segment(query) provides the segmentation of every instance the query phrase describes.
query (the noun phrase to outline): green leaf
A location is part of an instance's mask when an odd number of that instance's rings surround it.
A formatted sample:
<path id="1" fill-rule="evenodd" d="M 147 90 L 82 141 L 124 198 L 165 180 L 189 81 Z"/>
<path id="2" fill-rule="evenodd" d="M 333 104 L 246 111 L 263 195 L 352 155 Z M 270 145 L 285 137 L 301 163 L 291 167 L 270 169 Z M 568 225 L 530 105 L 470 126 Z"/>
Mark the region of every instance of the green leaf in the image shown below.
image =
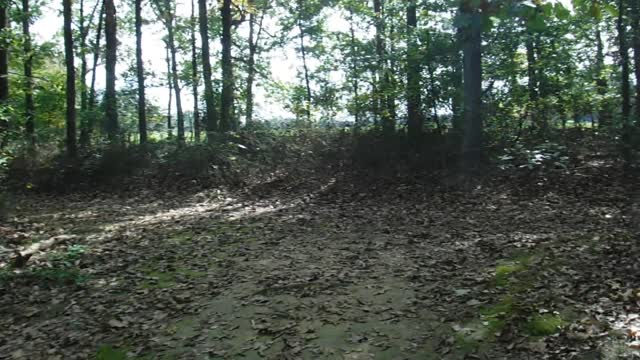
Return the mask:
<path id="1" fill-rule="evenodd" d="M 618 10 L 613 4 L 609 3 L 605 3 L 604 5 L 603 3 L 604 10 L 608 13 L 613 17 L 617 17 L 619 13 L 618 14 Z"/>
<path id="2" fill-rule="evenodd" d="M 556 3 L 554 7 L 555 13 L 557 18 L 563 20 L 565 20 L 571 16 L 570 11 L 564 7 L 561 3 Z"/>

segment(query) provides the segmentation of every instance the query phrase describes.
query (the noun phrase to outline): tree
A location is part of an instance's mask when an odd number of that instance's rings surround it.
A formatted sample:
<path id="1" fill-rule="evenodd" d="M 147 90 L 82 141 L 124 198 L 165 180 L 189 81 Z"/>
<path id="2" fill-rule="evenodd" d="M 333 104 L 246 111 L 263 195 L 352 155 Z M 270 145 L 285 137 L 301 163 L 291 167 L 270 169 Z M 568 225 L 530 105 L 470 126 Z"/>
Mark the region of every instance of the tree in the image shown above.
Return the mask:
<path id="1" fill-rule="evenodd" d="M 255 80 L 256 70 L 256 54 L 258 50 L 263 29 L 263 22 L 266 10 L 267 9 L 262 9 L 258 21 L 257 16 L 258 11 L 253 1 L 250 2 L 249 27 L 249 39 L 248 37 L 249 52 L 247 60 L 247 73 L 245 101 L 245 126 L 250 126 L 253 121 L 253 113 L 254 101 L 253 88 Z M 256 25 L 258 29 L 256 33 Z"/>
<path id="2" fill-rule="evenodd" d="M 302 19 L 304 12 L 304 0 L 297 0 L 298 8 L 298 14 L 297 23 L 299 34 L 300 47 L 299 47 L 302 58 L 305 92 L 305 98 L 304 109 L 306 116 L 307 121 L 310 122 L 311 120 L 311 108 L 312 94 L 310 84 L 309 73 L 309 69 L 307 63 L 307 51 L 305 45 L 305 33 L 303 25 Z"/>
<path id="3" fill-rule="evenodd" d="M 142 5 L 141 7 L 142 0 L 135 0 L 135 22 L 136 44 L 136 68 L 138 87 L 138 125 L 140 141 L 143 145 L 147 143 L 147 127 L 146 110 L 145 87 L 145 77 L 143 60 L 142 55 Z"/>
<path id="4" fill-rule="evenodd" d="M 100 56 L 100 40 L 101 42 L 105 13 L 105 5 L 103 0 L 97 0 L 100 8 L 95 39 L 92 45 L 93 56 L 90 85 L 88 97 L 87 111 L 92 112 L 95 110 L 96 102 L 96 91 L 95 87 L 97 72 L 96 70 Z M 86 121 L 83 121 L 80 136 L 80 145 L 87 148 L 90 144 L 90 140 L 94 125 L 94 118 L 95 114 L 91 113 L 90 115 L 86 117 Z"/>
<path id="5" fill-rule="evenodd" d="M 625 13 L 626 7 L 624 0 L 618 0 L 618 12 L 617 27 L 619 58 L 619 62 L 621 70 L 621 80 L 620 84 L 621 90 L 621 97 L 622 101 L 621 110 L 622 121 L 625 126 L 628 124 L 631 109 L 630 94 L 630 83 L 629 74 L 630 72 L 626 28 L 627 26 L 625 21 L 626 17 Z"/>
<path id="6" fill-rule="evenodd" d="M 105 20 L 106 56 L 105 70 L 106 74 L 106 86 L 104 95 L 105 109 L 105 126 L 107 130 L 107 136 L 112 143 L 118 141 L 120 137 L 119 131 L 118 114 L 118 101 L 116 95 L 116 63 L 118 59 L 118 45 L 116 15 L 116 8 L 113 0 L 104 0 L 105 14 Z"/>
<path id="7" fill-rule="evenodd" d="M 635 119 L 636 125 L 640 125 L 640 0 L 632 0 L 632 32 L 634 61 L 635 79 Z"/>
<path id="8" fill-rule="evenodd" d="M 193 97 L 194 98 L 193 121 L 195 142 L 199 142 L 201 135 L 201 129 L 199 109 L 198 88 L 199 81 L 198 72 L 197 47 L 196 44 L 196 29 L 195 6 L 194 0 L 191 0 L 191 15 L 189 20 L 190 36 L 191 58 L 192 72 L 191 76 Z"/>
<path id="9" fill-rule="evenodd" d="M 169 49 L 171 62 L 170 71 L 173 90 L 175 98 L 177 121 L 177 137 L 178 143 L 184 143 L 185 138 L 184 115 L 182 105 L 181 88 L 179 82 L 177 63 L 177 50 L 175 36 L 175 28 L 174 24 L 175 20 L 175 5 L 172 0 L 152 0 L 159 15 L 167 30 L 167 34 L 166 43 Z"/>
<path id="10" fill-rule="evenodd" d="M 406 21 L 407 25 L 408 48 L 407 49 L 407 68 L 406 72 L 407 84 L 407 115 L 408 119 L 407 126 L 409 140 L 414 146 L 418 143 L 422 130 L 423 124 L 421 110 L 421 94 L 420 65 L 419 52 L 415 37 L 415 30 L 417 26 L 416 1 L 410 0 L 407 5 L 407 17 Z"/>
<path id="11" fill-rule="evenodd" d="M 234 124 L 233 113 L 234 92 L 233 66 L 231 54 L 232 38 L 231 40 L 232 17 L 231 6 L 232 0 L 222 0 L 221 14 L 222 22 L 222 33 L 221 37 L 222 53 L 222 81 L 221 104 L 220 130 L 224 132 L 231 130 L 237 130 Z"/>
<path id="12" fill-rule="evenodd" d="M 481 37 L 482 27 L 482 17 L 479 9 L 472 1 L 464 0 L 462 4 L 460 14 L 462 23 L 463 61 L 464 120 L 465 125 L 463 143 L 463 165 L 465 170 L 472 170 L 478 166 L 483 156 L 483 128 L 482 105 L 482 41 Z"/>
<path id="13" fill-rule="evenodd" d="M 204 95 L 205 101 L 207 138 L 210 143 L 213 139 L 213 134 L 218 128 L 218 115 L 215 104 L 212 79 L 212 71 L 210 58 L 209 41 L 209 34 L 207 10 L 207 4 L 206 0 L 198 0 L 199 18 L 199 27 L 201 42 L 201 50 L 203 73 L 203 78 L 205 90 Z"/>
<path id="14" fill-rule="evenodd" d="M 74 51 L 72 24 L 72 0 L 63 0 L 64 35 L 66 74 L 66 148 L 68 156 L 72 158 L 76 156 L 77 152 L 76 141 L 76 118 L 75 99 L 76 95 L 75 80 Z"/>
<path id="15" fill-rule="evenodd" d="M 29 0 L 22 0 L 22 19 L 23 41 L 23 48 L 24 58 L 23 62 L 24 74 L 25 114 L 25 130 L 27 141 L 30 147 L 34 147 L 36 143 L 35 130 L 35 106 L 33 96 L 33 80 L 32 76 L 33 60 L 33 53 L 31 41 L 30 26 L 31 19 L 29 5 Z"/>
<path id="16" fill-rule="evenodd" d="M 4 107 L 6 105 L 9 98 L 9 81 L 8 77 L 9 63 L 8 52 L 9 54 L 8 43 L 9 42 L 3 41 L 0 45 L 0 149 L 5 148 L 7 141 L 7 134 L 9 127 L 9 121 L 6 115 Z M 0 1 L 0 36 L 4 36 L 9 29 L 9 19 L 7 5 L 7 1 L 5 0 Z"/>

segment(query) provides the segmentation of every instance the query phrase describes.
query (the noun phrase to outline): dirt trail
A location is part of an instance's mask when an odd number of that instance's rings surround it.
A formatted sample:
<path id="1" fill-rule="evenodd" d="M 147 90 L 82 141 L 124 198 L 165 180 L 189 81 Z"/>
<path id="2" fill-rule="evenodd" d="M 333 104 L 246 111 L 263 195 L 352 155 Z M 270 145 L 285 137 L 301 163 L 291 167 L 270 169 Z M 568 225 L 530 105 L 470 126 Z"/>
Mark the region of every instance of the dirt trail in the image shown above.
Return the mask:
<path id="1" fill-rule="evenodd" d="M 350 192 L 332 192 L 325 189 L 297 194 L 275 192 L 265 199 L 213 191 L 187 197 L 158 199 L 146 194 L 131 199 L 73 197 L 23 199 L 11 227 L 35 240 L 60 233 L 77 235 L 53 251 L 36 256 L 24 272 L 6 272 L 0 284 L 0 358 L 33 359 L 175 359 L 459 359 L 586 358 L 603 355 L 603 341 L 623 337 L 624 331 L 634 326 L 633 319 L 618 327 L 613 324 L 619 315 L 636 311 L 632 300 L 613 297 L 601 305 L 602 283 L 596 274 L 590 285 L 583 282 L 592 274 L 581 268 L 602 254 L 588 250 L 627 244 L 615 195 L 581 202 L 577 197 L 553 193 L 526 199 L 505 191 L 479 188 L 471 192 L 413 196 L 415 189 L 389 189 L 387 196 Z M 623 293 L 637 285 L 622 273 L 612 273 L 605 265 L 606 277 Z M 593 318 L 601 328 L 599 333 L 583 321 Z M 594 317 L 589 309 L 600 306 Z"/>

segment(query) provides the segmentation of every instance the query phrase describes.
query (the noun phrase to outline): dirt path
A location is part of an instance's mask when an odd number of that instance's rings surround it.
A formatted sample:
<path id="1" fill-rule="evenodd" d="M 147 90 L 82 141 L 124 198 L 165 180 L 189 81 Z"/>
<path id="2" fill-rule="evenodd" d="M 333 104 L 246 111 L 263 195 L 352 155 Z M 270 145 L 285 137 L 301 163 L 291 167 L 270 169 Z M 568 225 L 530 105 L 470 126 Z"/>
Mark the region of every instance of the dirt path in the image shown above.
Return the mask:
<path id="1" fill-rule="evenodd" d="M 23 199 L 12 227 L 15 231 L 6 237 L 23 243 L 62 233 L 76 235 L 61 246 L 33 258 L 25 271 L 4 271 L 0 284 L 0 358 L 33 359 L 238 359 L 455 359 L 594 358 L 627 346 L 635 338 L 627 332 L 637 325 L 634 276 L 627 273 L 633 257 L 603 260 L 607 248 L 614 257 L 637 250 L 624 228 L 615 191 L 605 197 L 580 201 L 577 197 L 553 193 L 524 199 L 505 191 L 480 188 L 470 193 L 445 193 L 413 196 L 415 189 L 388 189 L 388 195 L 332 192 L 329 187 L 296 195 L 278 191 L 263 199 L 214 191 L 181 198 L 156 199 L 147 194 L 128 199 L 82 197 Z M 622 253 L 615 247 L 628 246 Z"/>

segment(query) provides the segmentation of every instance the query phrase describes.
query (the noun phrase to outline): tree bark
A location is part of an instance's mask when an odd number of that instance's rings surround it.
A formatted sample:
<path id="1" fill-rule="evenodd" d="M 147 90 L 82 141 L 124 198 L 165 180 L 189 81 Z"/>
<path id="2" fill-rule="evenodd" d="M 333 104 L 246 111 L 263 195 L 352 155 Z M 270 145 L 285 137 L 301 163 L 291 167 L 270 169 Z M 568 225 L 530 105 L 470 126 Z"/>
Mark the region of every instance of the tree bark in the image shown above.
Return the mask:
<path id="1" fill-rule="evenodd" d="M 384 7 L 383 0 L 374 0 L 373 2 L 375 17 L 376 15 L 375 24 L 376 31 L 375 38 L 376 53 L 378 64 L 378 81 L 377 90 L 375 94 L 377 104 L 377 108 L 381 122 L 382 130 L 385 135 L 391 135 L 395 130 L 395 124 L 393 116 L 393 109 L 389 107 L 390 103 L 388 100 L 390 88 L 390 75 L 387 66 L 386 54 L 384 36 L 385 29 L 384 14 Z"/>
<path id="2" fill-rule="evenodd" d="M 304 106 L 307 122 L 311 123 L 311 104 L 312 94 L 310 86 L 309 70 L 307 64 L 306 49 L 304 41 L 305 35 L 304 28 L 302 22 L 303 10 L 304 12 L 303 4 L 303 0 L 298 0 L 297 5 L 298 18 L 297 19 L 297 24 L 299 32 L 300 50 L 302 58 L 303 69 L 303 73 L 305 84 L 305 102 Z"/>
<path id="3" fill-rule="evenodd" d="M 628 49 L 625 18 L 626 17 L 625 13 L 626 7 L 624 0 L 619 0 L 618 4 L 619 10 L 617 25 L 619 52 L 620 57 L 619 61 L 621 69 L 621 95 L 622 99 L 621 112 L 623 124 L 628 124 L 631 109 L 630 96 L 629 62 Z"/>
<path id="4" fill-rule="evenodd" d="M 196 142 L 200 142 L 201 134 L 201 124 L 199 111 L 198 82 L 199 84 L 197 55 L 196 36 L 196 29 L 195 6 L 194 0 L 191 0 L 190 34 L 191 51 L 192 59 L 191 58 L 192 66 L 192 89 L 194 101 L 193 118 L 193 122 L 194 138 Z"/>
<path id="5" fill-rule="evenodd" d="M 181 90 L 178 77 L 177 64 L 177 60 L 176 56 L 177 52 L 175 41 L 174 26 L 174 7 L 170 0 L 164 0 L 164 8 L 163 15 L 165 19 L 165 24 L 167 28 L 168 38 L 168 45 L 170 50 L 171 62 L 171 76 L 175 98 L 177 121 L 177 137 L 179 143 L 184 143 L 185 139 L 184 117 L 181 100 Z"/>
<path id="6" fill-rule="evenodd" d="M 224 132 L 235 129 L 233 117 L 233 104 L 234 90 L 233 67 L 231 55 L 231 48 L 232 44 L 231 33 L 232 21 L 231 4 L 232 0 L 223 0 L 221 9 L 222 27 L 221 46 L 222 44 L 222 81 L 221 104 L 221 109 L 220 130 Z"/>
<path id="7" fill-rule="evenodd" d="M 255 27 L 256 17 L 255 12 L 251 12 L 249 16 L 249 56 L 247 62 L 247 75 L 246 94 L 245 117 L 245 126 L 250 126 L 253 122 L 253 116 L 254 100 L 253 89 L 256 73 L 255 62 L 255 58 L 259 44 L 260 38 L 263 29 L 264 9 L 259 20 L 257 35 L 255 32 Z"/>
<path id="8" fill-rule="evenodd" d="M 359 88 L 358 63 L 356 47 L 356 42 L 354 22 L 353 16 L 354 12 L 353 8 L 349 7 L 350 39 L 350 51 L 351 61 L 352 83 L 353 92 L 354 112 L 354 120 L 355 130 L 358 131 L 362 126 L 362 121 L 360 117 L 361 109 L 359 95 Z"/>
<path id="9" fill-rule="evenodd" d="M 116 10 L 114 0 L 105 0 L 105 27 L 106 49 L 106 60 L 105 67 L 106 77 L 105 100 L 105 124 L 109 141 L 113 143 L 118 141 L 120 137 L 119 130 L 116 84 L 117 41 L 117 33 Z"/>
<path id="10" fill-rule="evenodd" d="M 66 148 L 67 154 L 70 158 L 74 158 L 77 154 L 76 137 L 76 119 L 75 98 L 76 94 L 75 81 L 74 50 L 72 27 L 72 0 L 63 0 L 64 35 L 65 58 L 66 70 L 66 87 L 65 91 L 66 97 Z"/>
<path id="11" fill-rule="evenodd" d="M 170 47 L 167 41 L 165 41 L 166 59 L 165 57 L 167 68 L 167 83 L 169 94 L 167 108 L 167 134 L 168 138 L 173 138 L 172 112 L 173 92 L 173 87 L 171 67 Z"/>
<path id="12" fill-rule="evenodd" d="M 407 24 L 407 71 L 406 69 L 407 83 L 407 128 L 409 141 L 414 147 L 418 144 L 421 136 L 423 124 L 423 118 L 421 112 L 421 86 L 419 50 L 417 44 L 415 30 L 417 26 L 417 8 L 415 0 L 409 0 L 407 8 L 407 16 L 406 20 Z"/>
<path id="13" fill-rule="evenodd" d="M 634 63 L 635 77 L 635 109 L 634 116 L 636 125 L 640 125 L 640 0 L 632 0 L 632 20 L 633 42 Z"/>
<path id="14" fill-rule="evenodd" d="M 9 65 L 8 52 L 8 45 L 4 43 L 0 45 L 0 107 L 6 106 L 9 96 L 8 65 Z M 9 119 L 5 118 L 4 109 L 0 109 L 3 110 L 0 114 L 0 149 L 4 148 L 8 142 Z M 9 19 L 6 2 L 0 2 L 0 32 L 2 32 L 9 28 Z"/>
<path id="15" fill-rule="evenodd" d="M 145 77 L 142 53 L 142 5 L 141 7 L 142 0 L 135 0 L 135 23 L 136 45 L 136 68 L 138 88 L 138 104 L 137 102 L 138 110 L 138 118 L 139 140 L 141 145 L 145 145 L 148 141 L 147 130 L 146 105 L 145 86 Z"/>
<path id="16" fill-rule="evenodd" d="M 529 99 L 528 111 L 533 124 L 536 124 L 536 113 L 535 109 L 538 101 L 538 87 L 536 75 L 536 64 L 534 42 L 533 34 L 529 31 L 526 31 L 525 36 L 526 37 L 525 42 L 527 65 L 527 74 L 528 80 L 527 84 Z"/>
<path id="17" fill-rule="evenodd" d="M 463 140 L 463 165 L 465 171 L 472 171 L 478 167 L 483 157 L 483 132 L 482 95 L 482 62 L 481 41 L 482 21 L 479 9 L 472 5 L 472 1 L 464 1 L 462 8 L 462 14 L 468 18 L 469 22 L 463 29 L 463 59 L 464 65 L 463 72 L 464 114 L 465 130 Z"/>
<path id="18" fill-rule="evenodd" d="M 205 90 L 204 94 L 205 100 L 206 119 L 207 141 L 213 142 L 214 138 L 214 133 L 218 128 L 218 115 L 216 107 L 213 89 L 211 64 L 210 57 L 208 21 L 207 10 L 207 4 L 206 0 L 198 0 L 199 16 L 199 27 L 201 42 L 202 43 L 201 50 L 203 73 L 203 78 Z"/>
<path id="19" fill-rule="evenodd" d="M 24 73 L 25 113 L 25 130 L 27 141 L 30 147 L 34 148 L 36 143 L 35 128 L 35 108 L 33 96 L 33 85 L 32 70 L 33 58 L 30 29 L 30 22 L 31 16 L 29 6 L 29 0 L 22 0 L 22 7 L 23 17 L 22 21 L 23 37 L 24 65 L 23 63 Z"/>
<path id="20" fill-rule="evenodd" d="M 603 73 L 604 67 L 604 48 L 599 23 L 595 23 L 596 59 L 595 65 L 596 69 L 596 80 L 595 78 L 597 92 L 601 99 L 598 110 L 598 127 L 606 127 L 610 125 L 611 120 L 607 102 L 604 100 L 607 90 L 607 80 Z"/>
<path id="21" fill-rule="evenodd" d="M 96 104 L 96 93 L 95 89 L 96 75 L 96 70 L 100 56 L 100 41 L 101 41 L 105 9 L 104 1 L 100 1 L 100 11 L 98 19 L 98 27 L 96 33 L 96 37 L 93 46 L 93 55 L 92 74 L 87 106 L 89 111 L 94 111 Z M 90 114 L 87 119 L 85 128 L 81 129 L 80 142 L 83 147 L 89 147 L 91 135 L 94 127 L 94 114 Z"/>

